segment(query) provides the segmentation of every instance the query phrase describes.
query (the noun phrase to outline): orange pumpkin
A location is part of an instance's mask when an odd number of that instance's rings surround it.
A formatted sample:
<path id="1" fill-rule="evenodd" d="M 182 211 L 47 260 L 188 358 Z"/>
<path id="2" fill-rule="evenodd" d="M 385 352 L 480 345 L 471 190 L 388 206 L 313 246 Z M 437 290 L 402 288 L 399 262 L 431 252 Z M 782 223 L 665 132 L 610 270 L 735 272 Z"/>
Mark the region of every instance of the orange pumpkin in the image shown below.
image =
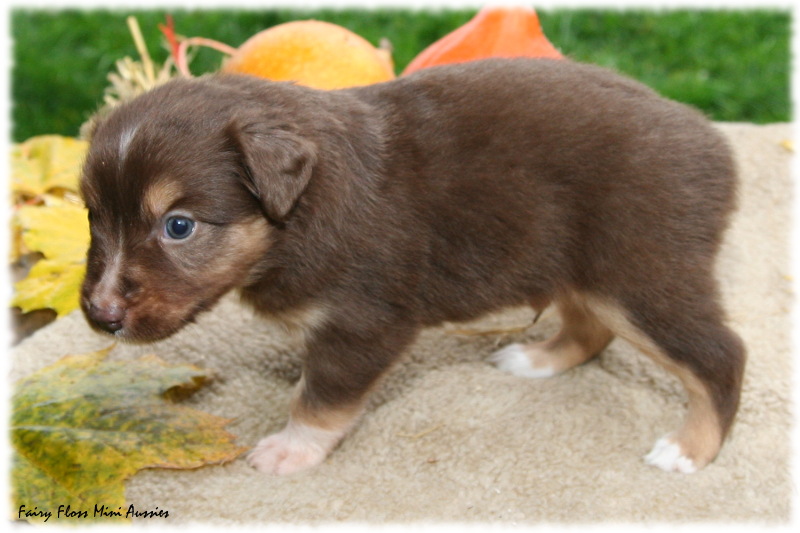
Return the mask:
<path id="1" fill-rule="evenodd" d="M 300 84 L 321 89 L 334 89 L 364 85 L 390 80 L 395 77 L 393 65 L 389 51 L 376 48 L 363 38 L 342 26 L 317 20 L 301 20 L 280 24 L 255 34 L 237 49 L 223 65 L 223 72 L 255 75 L 277 81 L 291 80 Z"/>
<path id="2" fill-rule="evenodd" d="M 438 65 L 463 62 L 492 57 L 538 57 L 562 59 L 562 55 L 548 40 L 543 32 L 536 12 L 532 8 L 518 7 L 486 7 L 478 12 L 475 17 L 465 24 L 432 44 L 420 53 L 403 71 L 403 75 L 425 68 Z"/>
<path id="3" fill-rule="evenodd" d="M 189 46 L 202 46 L 209 47 L 230 56 L 221 68 L 222 72 L 253 75 L 277 81 L 293 81 L 299 84 L 320 89 L 334 89 L 364 85 L 390 80 L 395 77 L 391 52 L 383 47 L 376 48 L 360 36 L 341 26 L 317 20 L 305 20 L 286 22 L 261 31 L 251 37 L 237 49 L 222 42 L 202 37 L 178 38 L 175 32 L 173 18 L 168 16 L 166 25 L 160 23 L 159 27 L 170 45 L 176 67 L 183 76 L 192 78 L 187 55 Z"/>

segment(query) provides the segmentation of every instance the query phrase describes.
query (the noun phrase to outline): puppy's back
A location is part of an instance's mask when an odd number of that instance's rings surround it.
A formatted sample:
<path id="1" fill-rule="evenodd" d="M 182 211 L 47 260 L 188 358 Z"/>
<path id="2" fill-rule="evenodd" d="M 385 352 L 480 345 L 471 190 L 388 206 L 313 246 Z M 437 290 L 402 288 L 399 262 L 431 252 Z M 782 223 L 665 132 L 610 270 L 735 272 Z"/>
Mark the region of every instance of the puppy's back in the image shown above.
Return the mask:
<path id="1" fill-rule="evenodd" d="M 497 154 L 510 163 L 548 161 L 553 169 L 568 170 L 575 175 L 597 175 L 599 160 L 610 164 L 615 154 L 642 155 L 638 159 L 651 161 L 656 152 L 675 153 L 674 161 L 693 158 L 699 151 L 706 151 L 718 157 L 728 157 L 728 152 L 721 137 L 701 114 L 692 108 L 661 97 L 644 85 L 603 68 L 562 60 L 495 59 L 427 69 L 393 82 L 360 89 L 357 93 L 381 109 L 396 131 L 408 132 L 416 144 L 425 146 L 426 162 L 443 161 L 450 165 L 459 161 L 472 168 L 482 153 L 490 154 L 493 166 L 497 165 Z M 681 149 L 691 150 L 684 158 L 680 153 Z M 619 165 L 637 162 L 620 160 Z"/>
<path id="2" fill-rule="evenodd" d="M 721 221 L 734 205 L 736 178 L 731 152 L 723 137 L 702 114 L 688 106 L 663 98 L 643 84 L 599 67 L 561 60 L 510 59 L 481 61 L 424 70 L 399 81 L 361 89 L 360 95 L 382 110 L 393 134 L 389 158 L 397 158 L 397 170 L 408 169 L 408 177 L 424 189 L 428 183 L 432 199 L 443 186 L 448 192 L 472 182 L 477 188 L 514 189 L 509 194 L 545 195 L 553 187 L 587 199 L 590 204 L 578 206 L 595 212 L 604 207 L 603 200 L 618 201 L 621 195 L 629 202 L 659 203 L 666 212 L 671 207 L 708 212 L 708 222 Z"/>
<path id="3" fill-rule="evenodd" d="M 602 68 L 566 61 L 520 59 L 483 61 L 425 70 L 397 81 L 351 91 L 381 110 L 391 135 L 387 179 L 405 184 L 415 214 L 436 244 L 430 247 L 440 253 L 432 260 L 442 264 L 473 265 L 474 283 L 509 264 L 537 264 L 536 278 L 521 281 L 546 293 L 562 282 L 577 288 L 639 283 L 644 287 L 656 279 L 669 276 L 677 257 L 708 258 L 703 268 L 709 268 L 735 200 L 735 173 L 730 151 L 722 137 L 698 111 L 661 97 L 644 85 Z M 481 253 L 496 248 L 496 254 Z"/>

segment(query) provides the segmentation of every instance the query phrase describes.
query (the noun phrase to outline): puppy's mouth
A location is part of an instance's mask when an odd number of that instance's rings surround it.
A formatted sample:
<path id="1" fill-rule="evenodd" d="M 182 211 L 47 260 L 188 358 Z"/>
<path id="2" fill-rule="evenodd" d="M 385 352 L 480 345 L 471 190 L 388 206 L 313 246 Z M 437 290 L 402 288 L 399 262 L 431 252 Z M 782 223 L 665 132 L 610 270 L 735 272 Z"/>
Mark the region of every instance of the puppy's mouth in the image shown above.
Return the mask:
<path id="1" fill-rule="evenodd" d="M 114 324 L 110 328 L 108 324 L 99 324 L 90 320 L 90 324 L 95 331 L 107 334 L 122 342 L 134 344 L 143 343 L 141 344 L 156 342 L 168 338 L 182 328 L 159 329 L 134 327 L 128 326 L 123 322 L 118 324 Z"/>
<path id="2" fill-rule="evenodd" d="M 166 311 L 159 309 L 145 310 L 140 306 L 102 305 L 94 304 L 84 299 L 82 303 L 82 309 L 87 321 L 94 330 L 112 336 L 116 339 L 128 343 L 149 343 L 165 339 L 175 334 L 187 325 L 195 322 L 195 317 L 210 306 L 205 302 L 200 302 L 188 309 L 179 312 L 173 307 Z"/>

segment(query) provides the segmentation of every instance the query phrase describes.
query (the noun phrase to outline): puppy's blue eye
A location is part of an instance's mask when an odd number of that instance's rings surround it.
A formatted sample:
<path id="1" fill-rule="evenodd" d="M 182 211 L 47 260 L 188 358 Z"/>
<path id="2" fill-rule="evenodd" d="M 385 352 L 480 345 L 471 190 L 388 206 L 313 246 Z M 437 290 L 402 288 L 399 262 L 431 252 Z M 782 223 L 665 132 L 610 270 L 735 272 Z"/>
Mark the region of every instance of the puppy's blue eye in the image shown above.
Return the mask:
<path id="1" fill-rule="evenodd" d="M 183 216 L 173 216 L 168 218 L 166 222 L 165 229 L 166 233 L 170 238 L 179 240 L 187 238 L 193 232 L 195 225 L 195 221 Z"/>

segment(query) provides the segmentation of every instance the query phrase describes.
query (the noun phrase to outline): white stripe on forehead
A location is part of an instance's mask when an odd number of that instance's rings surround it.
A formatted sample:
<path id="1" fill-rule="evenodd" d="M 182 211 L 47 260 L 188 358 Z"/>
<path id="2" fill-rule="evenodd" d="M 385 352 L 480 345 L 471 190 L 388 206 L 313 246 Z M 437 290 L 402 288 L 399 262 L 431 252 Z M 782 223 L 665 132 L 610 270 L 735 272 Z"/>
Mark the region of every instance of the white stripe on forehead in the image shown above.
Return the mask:
<path id="1" fill-rule="evenodd" d="M 125 160 L 129 146 L 133 139 L 138 129 L 139 125 L 137 124 L 126 128 L 121 134 L 119 139 L 118 152 L 118 158 L 121 164 Z"/>

